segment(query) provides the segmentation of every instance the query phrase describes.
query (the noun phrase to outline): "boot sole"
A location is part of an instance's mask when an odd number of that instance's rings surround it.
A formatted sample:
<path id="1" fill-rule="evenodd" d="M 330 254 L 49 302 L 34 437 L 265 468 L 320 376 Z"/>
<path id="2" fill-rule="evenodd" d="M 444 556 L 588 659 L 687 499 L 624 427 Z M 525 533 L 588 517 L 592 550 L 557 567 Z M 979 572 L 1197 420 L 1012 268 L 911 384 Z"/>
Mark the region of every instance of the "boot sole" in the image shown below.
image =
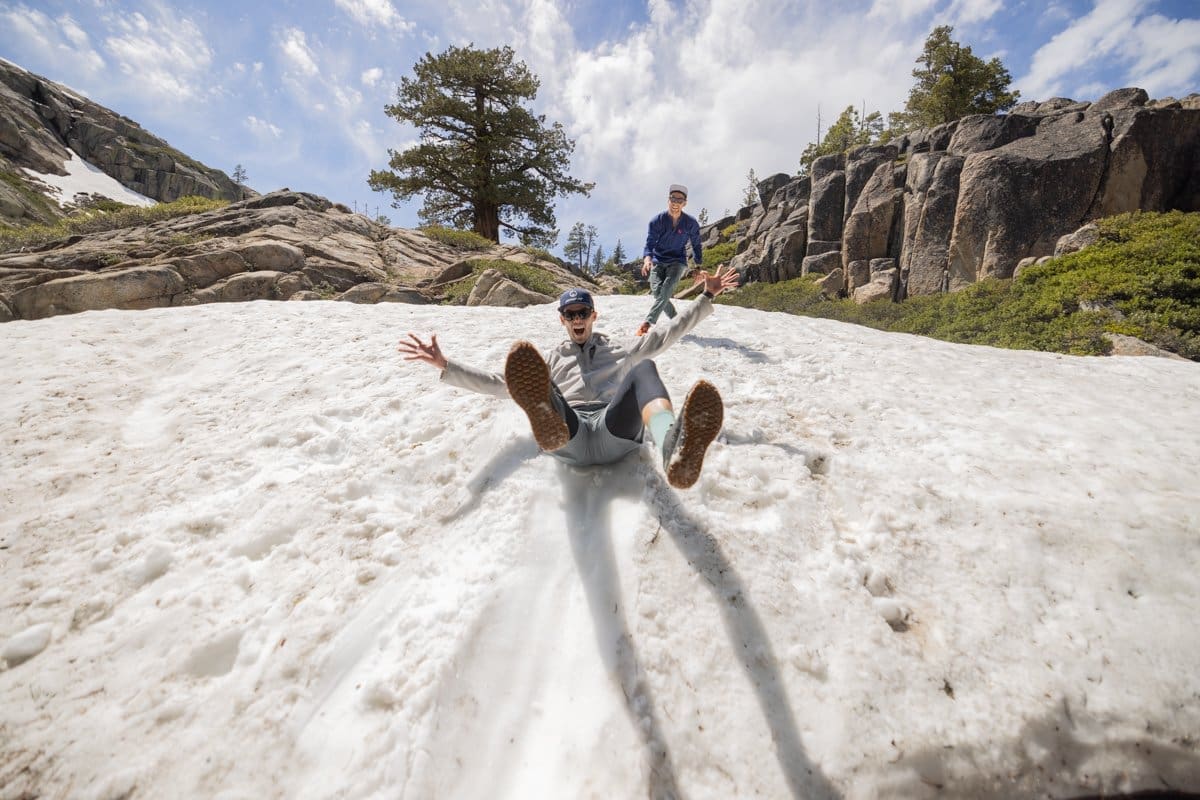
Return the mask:
<path id="1" fill-rule="evenodd" d="M 700 474 L 707 449 L 719 432 L 723 423 L 723 404 L 718 390 L 709 382 L 701 380 L 691 390 L 686 398 L 680 415 L 681 433 L 682 438 L 678 443 L 666 471 L 669 484 L 676 488 L 688 488 L 695 484 Z"/>
<path id="2" fill-rule="evenodd" d="M 569 439 L 569 427 L 550 402 L 551 382 L 548 367 L 536 348 L 530 342 L 517 342 L 512 347 L 506 361 L 505 370 L 505 379 L 510 396 L 527 415 L 535 440 L 541 449 L 547 451 L 556 450 L 566 445 Z"/>

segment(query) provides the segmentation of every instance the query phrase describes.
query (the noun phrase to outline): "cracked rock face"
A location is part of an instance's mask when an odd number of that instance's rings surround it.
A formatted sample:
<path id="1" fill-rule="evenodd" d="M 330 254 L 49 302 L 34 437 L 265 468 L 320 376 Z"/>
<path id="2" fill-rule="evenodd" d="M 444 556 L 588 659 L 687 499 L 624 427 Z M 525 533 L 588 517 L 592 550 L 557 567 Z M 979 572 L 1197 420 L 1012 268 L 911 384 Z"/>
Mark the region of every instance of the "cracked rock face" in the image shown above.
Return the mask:
<path id="1" fill-rule="evenodd" d="M 1006 115 L 975 115 L 932 129 L 910 132 L 889 145 L 866 146 L 815 160 L 808 176 L 783 183 L 778 175 L 759 184 L 764 202 L 739 210 L 737 218 L 748 222 L 738 235 L 734 266 L 748 279 L 774 282 L 794 277 L 797 262 L 801 273 L 833 274 L 840 265 L 845 280 L 840 293 L 847 296 L 859 288 L 852 264 L 879 257 L 895 259 L 900 271 L 898 297 L 952 291 L 987 277 L 1010 277 L 1022 262 L 1052 255 L 1059 240 L 1097 218 L 1130 211 L 1200 211 L 1200 94 L 1151 101 L 1144 89 L 1118 89 L 1091 103 L 1062 98 L 1022 103 Z M 792 237 L 788 248 L 771 246 L 783 237 L 790 208 L 807 207 L 807 237 Z M 701 230 L 710 247 L 724 240 L 719 234 L 728 220 Z"/>

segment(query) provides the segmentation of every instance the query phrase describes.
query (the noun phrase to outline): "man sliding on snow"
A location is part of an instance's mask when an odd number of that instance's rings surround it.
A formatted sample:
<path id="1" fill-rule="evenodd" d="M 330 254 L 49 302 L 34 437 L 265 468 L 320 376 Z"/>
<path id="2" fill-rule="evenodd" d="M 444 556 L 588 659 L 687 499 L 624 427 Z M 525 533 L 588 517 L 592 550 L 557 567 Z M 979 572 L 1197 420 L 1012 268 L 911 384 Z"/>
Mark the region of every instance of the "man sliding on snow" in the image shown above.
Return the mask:
<path id="1" fill-rule="evenodd" d="M 688 393 L 678 419 L 652 358 L 672 345 L 712 312 L 712 298 L 738 283 L 737 272 L 718 269 L 714 276 L 700 271 L 695 282 L 704 284 L 704 293 L 665 328 L 655 330 L 627 347 L 592 329 L 598 317 L 591 294 L 582 288 L 565 291 L 559 299 L 560 321 L 570 337 L 543 359 L 531 342 L 515 342 L 507 357 L 504 375 L 490 374 L 445 358 L 433 334 L 428 345 L 413 334 L 397 348 L 409 360 L 422 361 L 441 369 L 443 381 L 458 387 L 503 398 L 511 397 L 528 416 L 537 445 L 562 461 L 576 465 L 613 464 L 641 445 L 646 427 L 660 448 L 669 484 L 684 489 L 697 482 L 706 450 L 723 425 L 723 405 L 716 387 L 700 379 Z"/>

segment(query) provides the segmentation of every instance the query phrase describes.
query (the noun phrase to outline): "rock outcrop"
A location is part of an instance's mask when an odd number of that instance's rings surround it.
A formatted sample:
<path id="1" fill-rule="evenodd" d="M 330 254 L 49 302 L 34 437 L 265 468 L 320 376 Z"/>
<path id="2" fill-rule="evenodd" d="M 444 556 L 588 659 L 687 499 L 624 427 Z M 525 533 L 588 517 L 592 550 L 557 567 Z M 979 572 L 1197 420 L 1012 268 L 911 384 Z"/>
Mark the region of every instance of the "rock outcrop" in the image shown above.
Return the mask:
<path id="1" fill-rule="evenodd" d="M 1144 90 L 1131 88 L 1113 91 L 1091 104 L 1063 98 L 1019 104 L 1009 115 L 975 115 L 932 129 L 913 132 L 887 145 L 868 146 L 815 160 L 809 175 L 784 182 L 776 175 L 759 185 L 764 202 L 740 210 L 734 266 L 748 280 L 780 281 L 802 274 L 822 274 L 821 287 L 829 293 L 840 271 L 840 294 L 862 300 L 952 291 L 987 277 L 1011 277 L 1019 265 L 1053 255 L 1059 240 L 1098 218 L 1130 211 L 1200 211 L 1200 95 L 1151 101 Z M 710 245 L 719 242 L 721 228 L 709 226 L 701 234 Z M 891 259 L 894 267 L 880 268 L 880 259 Z"/>
<path id="2" fill-rule="evenodd" d="M 466 251 L 435 241 L 419 231 L 389 228 L 313 194 L 281 190 L 206 212 L 143 226 L 73 237 L 30 252 L 0 254 L 0 320 L 33 319 L 99 309 L 132 309 L 257 300 L 301 300 L 326 299 L 360 303 L 393 302 L 424 303 L 444 301 L 458 281 L 473 281 L 473 289 L 459 300 L 472 305 L 520 306 L 551 301 L 551 296 L 526 289 L 492 268 L 475 277 L 474 262 L 480 259 L 532 264 L 553 283 L 556 293 L 586 280 L 574 271 L 515 246 L 497 245 L 486 250 Z"/>
<path id="3" fill-rule="evenodd" d="M 190 195 L 237 201 L 256 194 L 251 190 L 236 183 L 223 172 L 196 162 L 132 121 L 53 82 L 0 59 L 0 221 L 15 224 L 50 221 L 64 212 L 56 202 L 47 202 L 44 191 L 25 170 L 48 175 L 65 175 L 64 166 L 73 153 L 134 192 L 165 203 Z M 62 198 L 68 205 L 74 198 Z"/>

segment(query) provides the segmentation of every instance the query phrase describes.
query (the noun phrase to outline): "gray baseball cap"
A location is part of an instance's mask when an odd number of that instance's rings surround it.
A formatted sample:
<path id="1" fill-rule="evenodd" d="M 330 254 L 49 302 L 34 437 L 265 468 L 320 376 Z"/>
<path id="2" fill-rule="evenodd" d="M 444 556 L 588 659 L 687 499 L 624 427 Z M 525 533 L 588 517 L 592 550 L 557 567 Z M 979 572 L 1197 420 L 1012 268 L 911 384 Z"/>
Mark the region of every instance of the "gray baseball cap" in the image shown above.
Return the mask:
<path id="1" fill-rule="evenodd" d="M 683 194 L 685 198 L 688 196 L 688 191 L 686 186 L 679 184 L 671 184 L 669 190 L 669 194 L 677 192 Z"/>

